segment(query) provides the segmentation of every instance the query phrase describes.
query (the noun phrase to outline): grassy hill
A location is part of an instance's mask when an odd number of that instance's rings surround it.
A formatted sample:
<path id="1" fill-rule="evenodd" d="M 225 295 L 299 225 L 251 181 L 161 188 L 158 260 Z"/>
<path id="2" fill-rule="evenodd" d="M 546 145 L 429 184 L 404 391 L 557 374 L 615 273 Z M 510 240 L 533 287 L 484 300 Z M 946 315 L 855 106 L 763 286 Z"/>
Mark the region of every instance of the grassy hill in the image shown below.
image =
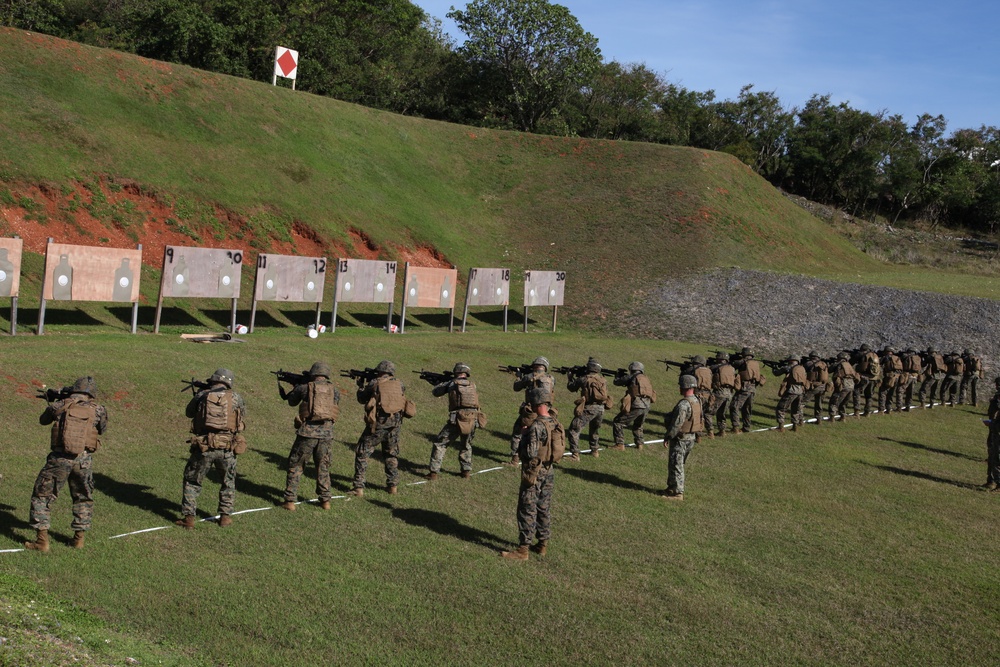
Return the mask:
<path id="1" fill-rule="evenodd" d="M 652 279 L 678 271 L 721 265 L 821 273 L 874 270 L 875 264 L 727 154 L 632 143 L 568 139 L 478 129 L 393 115 L 310 95 L 18 31 L 2 30 L 0 34 L 0 207 L 0 233 L 19 232 L 37 252 L 46 236 L 83 230 L 93 244 L 144 242 L 146 263 L 158 268 L 161 257 L 154 249 L 160 232 L 184 232 L 204 244 L 232 243 L 289 250 L 307 236 L 329 252 L 370 252 L 380 257 L 405 259 L 415 249 L 444 264 L 566 269 L 569 273 L 566 316 L 594 326 L 632 302 Z"/>

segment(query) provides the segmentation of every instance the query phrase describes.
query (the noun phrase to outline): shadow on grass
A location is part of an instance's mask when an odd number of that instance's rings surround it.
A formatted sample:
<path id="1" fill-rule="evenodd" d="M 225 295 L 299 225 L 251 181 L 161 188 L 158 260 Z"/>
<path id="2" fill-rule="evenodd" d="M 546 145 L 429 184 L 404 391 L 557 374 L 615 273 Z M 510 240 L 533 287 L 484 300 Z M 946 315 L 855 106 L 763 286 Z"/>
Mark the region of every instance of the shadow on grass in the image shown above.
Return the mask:
<path id="1" fill-rule="evenodd" d="M 293 326 L 297 326 L 303 328 L 307 327 L 316 323 L 316 314 L 315 310 L 291 309 L 278 311 L 291 322 Z M 321 311 L 320 323 L 329 324 L 329 318 L 323 316 Z"/>
<path id="2" fill-rule="evenodd" d="M 0 534 L 21 545 L 26 539 L 26 535 L 15 531 L 21 531 L 30 530 L 30 523 L 19 518 L 14 513 L 15 507 L 7 505 L 0 505 Z M 34 537 L 33 533 L 27 537 Z"/>
<path id="3" fill-rule="evenodd" d="M 256 449 L 250 449 L 261 455 L 266 461 L 274 466 L 279 470 L 281 475 L 287 477 L 288 463 L 287 456 L 267 451 Z M 330 473 L 332 487 L 342 491 L 350 490 L 353 486 L 353 476 L 338 475 L 334 473 L 334 466 L 332 461 Z M 304 468 L 303 477 L 311 480 L 315 482 L 317 475 L 317 470 L 311 456 Z M 300 489 L 304 488 L 300 483 Z M 353 456 L 351 460 L 353 466 Z"/>
<path id="4" fill-rule="evenodd" d="M 904 441 L 886 437 L 878 437 L 877 439 L 881 441 L 896 443 L 903 446 L 930 452 L 977 462 L 981 462 L 984 457 L 977 457 L 948 450 L 936 448 L 910 441 Z"/>
<path id="5" fill-rule="evenodd" d="M 655 489 L 645 486 L 632 481 L 623 479 L 610 473 L 573 467 L 569 467 L 569 465 L 559 465 L 560 473 L 567 474 L 589 482 L 612 485 L 620 488 L 648 493 L 658 493 L 662 490 L 658 488 Z"/>
<path id="6" fill-rule="evenodd" d="M 493 550 L 498 552 L 509 548 L 509 540 L 505 540 L 493 534 L 465 525 L 445 513 L 417 508 L 397 508 L 390 504 L 379 500 L 370 500 L 371 504 L 390 511 L 393 517 L 413 526 L 428 529 L 443 536 L 454 538 Z"/>
<path id="7" fill-rule="evenodd" d="M 46 305 L 45 320 L 45 325 L 83 325 L 90 326 L 103 325 L 104 323 L 90 315 L 80 308 L 70 308 L 61 307 L 59 301 L 48 301 Z M 18 308 L 18 320 L 21 327 L 37 325 L 39 308 Z M 131 320 L 131 315 L 129 315 L 129 323 Z"/>
<path id="8" fill-rule="evenodd" d="M 473 325 L 477 322 L 482 324 L 495 326 L 502 329 L 503 325 L 504 313 L 502 306 L 495 310 L 479 311 L 481 310 L 473 310 L 474 307 L 470 307 L 468 322 Z M 515 309 L 508 309 L 507 325 L 509 331 L 515 323 L 520 326 L 523 326 L 523 311 L 518 311 Z M 460 307 L 456 303 L 456 327 L 460 328 L 461 322 L 462 312 L 464 305 Z"/>
<path id="9" fill-rule="evenodd" d="M 441 312 L 427 312 L 415 313 L 411 310 L 406 313 L 408 326 L 425 327 L 447 331 L 451 319 L 447 311 Z M 461 324 L 460 315 L 453 320 L 456 329 L 460 329 Z"/>
<path id="10" fill-rule="evenodd" d="M 134 506 L 153 513 L 168 520 L 172 521 L 178 517 L 181 511 L 181 505 L 149 492 L 152 487 L 146 485 L 120 482 L 102 473 L 94 473 L 93 477 L 96 489 L 120 503 Z"/>
<path id="11" fill-rule="evenodd" d="M 976 490 L 978 485 L 940 477 L 927 473 L 890 466 L 877 465 L 862 461 L 858 461 L 858 463 L 881 470 L 904 476 L 913 477 L 925 480 L 957 487 L 968 490 Z"/>
<path id="12" fill-rule="evenodd" d="M 199 328 L 204 328 L 204 323 L 195 316 L 178 306 L 164 306 L 161 311 L 161 326 L 195 326 Z M 140 327 L 147 326 L 151 328 L 155 322 L 155 306 L 140 306 L 137 320 Z M 114 315 L 123 322 L 131 325 L 131 307 L 111 307 L 109 311 L 117 310 L 121 312 Z"/>

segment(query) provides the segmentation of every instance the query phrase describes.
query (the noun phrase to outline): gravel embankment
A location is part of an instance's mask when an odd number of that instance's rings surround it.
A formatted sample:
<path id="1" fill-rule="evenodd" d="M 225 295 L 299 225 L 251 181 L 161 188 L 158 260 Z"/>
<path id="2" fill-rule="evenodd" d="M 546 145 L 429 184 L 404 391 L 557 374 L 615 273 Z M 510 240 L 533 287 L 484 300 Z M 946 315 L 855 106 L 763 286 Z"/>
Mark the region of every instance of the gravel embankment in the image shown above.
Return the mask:
<path id="1" fill-rule="evenodd" d="M 969 348 L 982 356 L 990 378 L 997 372 L 1000 355 L 1000 301 L 829 281 L 812 278 L 738 269 L 719 269 L 667 281 L 648 291 L 647 318 L 634 324 L 646 335 L 669 339 L 705 341 L 729 349 L 750 345 L 759 356 L 800 355 L 814 349 L 826 356 L 867 343 L 877 350 L 888 344 L 900 350 L 912 345 L 920 350 L 932 345 L 945 352 Z"/>

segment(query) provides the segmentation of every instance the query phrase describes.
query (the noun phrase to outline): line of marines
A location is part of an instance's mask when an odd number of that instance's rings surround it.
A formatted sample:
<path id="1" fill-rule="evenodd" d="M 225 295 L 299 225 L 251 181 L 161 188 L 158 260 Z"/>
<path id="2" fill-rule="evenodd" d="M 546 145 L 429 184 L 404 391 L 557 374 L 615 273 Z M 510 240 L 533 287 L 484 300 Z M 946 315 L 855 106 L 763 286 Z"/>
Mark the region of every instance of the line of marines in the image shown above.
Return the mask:
<path id="1" fill-rule="evenodd" d="M 765 384 L 761 362 L 783 377 L 776 413 L 779 431 L 784 429 L 785 414 L 791 411 L 794 431 L 803 423 L 803 403 L 812 403 L 819 424 L 823 394 L 833 389 L 828 406 L 830 421 L 842 418 L 847 399 L 853 396 L 855 415 L 870 415 L 873 396 L 878 398 L 879 411 L 909 410 L 916 385 L 921 408 L 927 397 L 961 403 L 968 397 L 976 406 L 978 380 L 984 376 L 982 361 L 970 353 L 941 355 L 932 348 L 921 354 L 912 349 L 899 356 L 888 346 L 879 355 L 864 345 L 827 361 L 814 352 L 803 358 L 789 357 L 781 362 L 757 361 L 749 347 L 734 355 L 719 351 L 710 365 L 701 354 L 689 358 L 682 366 L 678 384 L 680 399 L 667 417 L 664 446 L 670 448 L 667 487 L 659 496 L 667 500 L 683 500 L 685 462 L 697 440 L 726 435 L 725 420 L 728 414 L 734 431 L 748 432 L 756 389 Z M 614 450 L 625 450 L 625 429 L 630 427 L 636 449 L 644 448 L 644 424 L 657 395 L 642 363 L 635 360 L 625 369 L 608 370 L 591 357 L 585 365 L 552 369 L 567 376 L 567 390 L 579 394 L 569 429 L 564 431 L 552 402 L 556 387 L 547 358 L 539 357 L 529 364 L 499 368 L 516 376 L 512 389 L 525 395 L 512 431 L 510 465 L 521 467 L 521 480 L 517 512 L 519 535 L 518 548 L 500 553 L 505 559 L 526 560 L 530 550 L 544 556 L 550 536 L 553 466 L 568 452 L 567 461 L 580 461 L 580 434 L 587 427 L 591 457 L 600 456 L 599 430 L 605 411 L 614 405 L 605 377 L 625 390 L 612 423 Z M 35 539 L 24 544 L 28 550 L 49 551 L 50 506 L 67 481 L 71 491 L 74 535 L 69 546 L 82 549 L 93 515 L 92 458 L 108 425 L 107 409 L 96 401 L 97 381 L 88 375 L 60 392 L 47 391 L 48 404 L 38 421 L 51 427 L 50 453 L 34 484 L 29 523 L 36 531 Z M 232 524 L 237 457 L 246 450 L 246 403 L 234 389 L 234 372 L 221 367 L 196 389 L 184 412 L 191 421 L 190 455 L 183 473 L 181 516 L 175 523 L 193 530 L 204 477 L 213 466 L 221 475 L 217 523 L 221 528 Z M 339 417 L 341 393 L 331 381 L 332 368 L 321 360 L 301 375 L 277 373 L 279 397 L 298 410 L 294 422 L 297 434 L 289 455 L 282 508 L 295 512 L 303 470 L 310 457 L 317 469 L 317 506 L 329 511 L 332 497 L 330 473 L 334 425 Z M 365 406 L 365 427 L 355 447 L 355 472 L 350 497 L 364 497 L 368 463 L 376 448 L 381 446 L 388 494 L 397 494 L 399 437 L 402 420 L 417 413 L 391 361 L 383 360 L 372 370 L 343 372 L 357 382 L 356 400 Z M 419 371 L 437 397 L 448 396 L 448 419 L 432 444 L 427 480 L 437 480 L 448 444 L 458 443 L 461 478 L 472 475 L 472 443 L 476 429 L 487 424 L 469 366 L 460 362 L 444 374 Z M 988 490 L 1000 489 L 1000 378 L 988 411 Z M 286 391 L 283 380 L 294 385 Z"/>

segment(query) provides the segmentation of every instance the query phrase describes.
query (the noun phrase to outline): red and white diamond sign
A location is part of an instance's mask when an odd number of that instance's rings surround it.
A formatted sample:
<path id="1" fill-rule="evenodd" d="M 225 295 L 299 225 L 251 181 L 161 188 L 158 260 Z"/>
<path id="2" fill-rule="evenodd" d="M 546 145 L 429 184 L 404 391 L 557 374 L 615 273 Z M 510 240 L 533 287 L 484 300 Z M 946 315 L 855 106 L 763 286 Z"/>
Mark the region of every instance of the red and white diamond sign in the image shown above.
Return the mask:
<path id="1" fill-rule="evenodd" d="M 294 80 L 296 78 L 298 62 L 298 52 L 284 47 L 278 46 L 276 50 L 274 75 Z"/>

